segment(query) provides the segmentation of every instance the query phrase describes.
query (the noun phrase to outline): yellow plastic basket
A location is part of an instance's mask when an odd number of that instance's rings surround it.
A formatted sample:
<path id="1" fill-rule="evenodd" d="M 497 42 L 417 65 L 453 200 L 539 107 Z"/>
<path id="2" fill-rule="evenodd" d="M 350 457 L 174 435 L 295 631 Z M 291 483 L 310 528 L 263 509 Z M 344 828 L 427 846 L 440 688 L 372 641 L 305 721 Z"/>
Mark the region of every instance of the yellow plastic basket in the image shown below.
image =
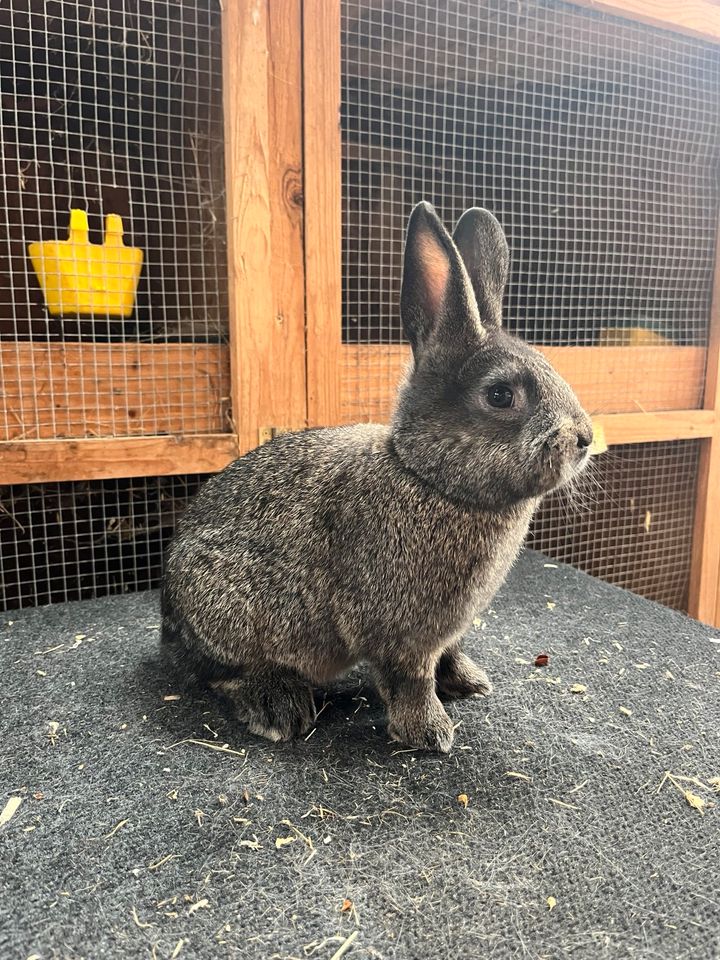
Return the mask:
<path id="1" fill-rule="evenodd" d="M 143 262 L 143 250 L 124 246 L 122 218 L 114 213 L 106 217 L 104 244 L 90 244 L 88 237 L 88 219 L 85 210 L 72 209 L 70 213 L 68 240 L 34 242 L 28 246 L 28 252 L 43 292 L 49 314 L 56 316 L 67 314 L 106 315 L 127 317 L 131 315 Z"/>

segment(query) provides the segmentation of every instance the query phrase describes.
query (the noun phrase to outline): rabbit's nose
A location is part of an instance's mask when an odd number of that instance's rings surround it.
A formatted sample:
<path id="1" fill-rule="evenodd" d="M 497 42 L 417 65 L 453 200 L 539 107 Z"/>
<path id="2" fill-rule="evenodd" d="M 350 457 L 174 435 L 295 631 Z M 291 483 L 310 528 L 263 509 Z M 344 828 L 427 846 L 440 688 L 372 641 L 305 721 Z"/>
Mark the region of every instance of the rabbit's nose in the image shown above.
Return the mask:
<path id="1" fill-rule="evenodd" d="M 583 450 L 587 448 L 591 445 L 593 437 L 592 436 L 592 432 L 587 431 L 587 428 L 582 430 L 578 431 L 577 440 L 577 445 L 579 449 Z"/>

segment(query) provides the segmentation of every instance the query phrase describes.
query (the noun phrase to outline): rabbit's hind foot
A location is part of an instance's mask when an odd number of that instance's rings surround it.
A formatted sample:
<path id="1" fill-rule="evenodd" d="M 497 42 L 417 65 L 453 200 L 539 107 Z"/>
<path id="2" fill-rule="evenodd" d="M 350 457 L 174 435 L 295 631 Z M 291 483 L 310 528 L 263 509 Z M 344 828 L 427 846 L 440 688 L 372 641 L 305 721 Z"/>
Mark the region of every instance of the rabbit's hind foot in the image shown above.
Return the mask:
<path id="1" fill-rule="evenodd" d="M 486 672 L 481 668 L 461 650 L 459 644 L 454 644 L 442 654 L 436 668 L 436 686 L 440 696 L 449 699 L 456 699 L 490 695 L 492 691 L 492 684 Z"/>
<path id="2" fill-rule="evenodd" d="M 263 674 L 247 675 L 235 678 L 210 681 L 209 686 L 217 693 L 231 700 L 235 705 L 239 719 L 247 724 L 251 733 L 274 742 L 289 740 L 308 732 L 315 721 L 316 713 L 312 690 L 309 684 L 302 679 L 284 673 L 271 671 Z"/>

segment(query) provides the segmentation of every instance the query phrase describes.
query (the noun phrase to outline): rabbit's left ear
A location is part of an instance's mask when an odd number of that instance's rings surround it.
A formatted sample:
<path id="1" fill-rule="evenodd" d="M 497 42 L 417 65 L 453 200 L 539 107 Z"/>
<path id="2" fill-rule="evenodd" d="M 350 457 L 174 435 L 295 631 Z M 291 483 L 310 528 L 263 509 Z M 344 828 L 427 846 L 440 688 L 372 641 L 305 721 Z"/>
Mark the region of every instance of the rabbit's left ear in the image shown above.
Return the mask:
<path id="1" fill-rule="evenodd" d="M 453 234 L 453 240 L 462 258 L 474 291 L 481 322 L 486 327 L 500 327 L 502 318 L 502 301 L 509 271 L 509 249 L 503 230 L 496 218 L 487 210 L 480 208 L 470 208 L 460 218 Z"/>
<path id="2" fill-rule="evenodd" d="M 478 321 L 477 307 L 468 275 L 459 252 L 431 205 L 423 202 L 414 208 L 409 221 L 404 257 L 400 307 L 404 330 L 411 344 L 416 362 L 422 357 L 461 350 L 467 353 L 468 345 L 482 340 L 486 336 Z"/>

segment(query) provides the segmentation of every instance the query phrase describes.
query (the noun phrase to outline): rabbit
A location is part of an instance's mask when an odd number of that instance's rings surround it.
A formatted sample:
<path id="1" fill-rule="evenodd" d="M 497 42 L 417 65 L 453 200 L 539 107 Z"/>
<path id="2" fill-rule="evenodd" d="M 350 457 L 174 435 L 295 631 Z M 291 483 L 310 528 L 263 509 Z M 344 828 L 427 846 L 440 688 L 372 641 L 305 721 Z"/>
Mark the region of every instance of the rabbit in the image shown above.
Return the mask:
<path id="1" fill-rule="evenodd" d="M 501 329 L 501 304 L 509 266 L 508 245 L 499 222 L 484 208 L 467 209 L 450 237 L 430 203 L 421 202 L 412 211 L 407 229 L 400 302 L 401 319 L 413 352 L 389 426 L 366 424 L 287 433 L 239 458 L 205 484 L 187 510 L 168 549 L 162 597 L 162 641 L 186 671 L 232 701 L 251 732 L 277 742 L 308 732 L 316 717 L 312 687 L 324 685 L 363 660 L 370 667 L 386 709 L 389 737 L 413 747 L 448 753 L 454 740 L 454 726 L 440 699 L 489 695 L 492 688 L 487 673 L 464 653 L 460 639 L 497 591 L 520 550 L 534 510 L 544 495 L 569 481 L 588 464 L 592 425 L 571 389 L 539 352 Z"/>

